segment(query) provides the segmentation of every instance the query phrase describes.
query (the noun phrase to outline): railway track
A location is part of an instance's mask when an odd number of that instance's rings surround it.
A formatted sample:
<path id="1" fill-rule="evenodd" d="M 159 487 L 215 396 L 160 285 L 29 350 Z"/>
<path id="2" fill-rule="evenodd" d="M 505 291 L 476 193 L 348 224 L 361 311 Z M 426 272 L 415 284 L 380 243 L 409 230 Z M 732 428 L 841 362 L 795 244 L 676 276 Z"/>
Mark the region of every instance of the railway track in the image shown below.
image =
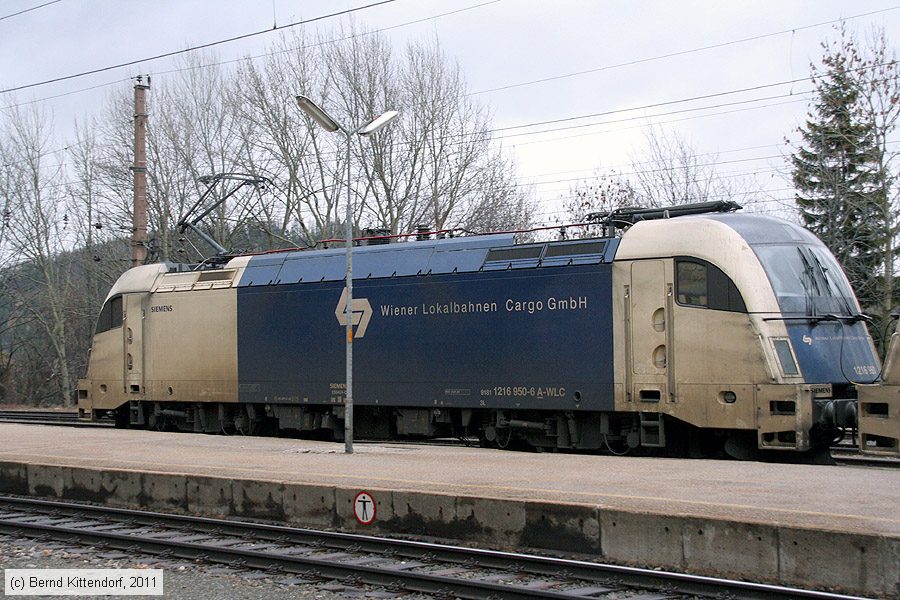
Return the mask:
<path id="1" fill-rule="evenodd" d="M 0 533 L 153 554 L 304 575 L 327 580 L 338 580 L 349 586 L 376 586 L 409 592 L 461 598 L 640 598 L 644 600 L 671 600 L 690 597 L 849 600 L 852 596 L 573 560 L 322 531 L 252 523 L 100 507 L 61 502 L 0 496 Z"/>
<path id="2" fill-rule="evenodd" d="M 834 461 L 838 464 L 856 466 L 891 468 L 896 468 L 900 467 L 900 460 L 890 457 L 882 457 L 860 454 L 858 449 L 852 448 L 831 448 L 831 455 Z"/>
<path id="3" fill-rule="evenodd" d="M 77 412 L 69 411 L 0 410 L 0 423 L 37 424 L 76 427 L 113 427 L 113 422 L 92 422 L 79 420 Z M 831 454 L 836 463 L 847 465 L 886 468 L 895 468 L 900 467 L 900 460 L 888 457 L 865 456 L 860 454 L 856 446 L 843 445 L 831 447 Z M 391 441 L 377 440 L 372 441 L 358 440 L 360 444 L 427 445 L 457 446 L 477 444 L 477 440 L 440 439 L 440 440 Z"/>
<path id="4" fill-rule="evenodd" d="M 111 422 L 96 422 L 82 421 L 78 419 L 78 413 L 74 411 L 43 411 L 21 410 L 0 410 L 0 422 L 10 423 L 35 424 L 77 427 L 108 427 L 114 424 Z"/>
<path id="5" fill-rule="evenodd" d="M 887 456 L 882 457 L 870 455 L 861 455 L 857 446 L 841 445 L 830 448 L 830 452 L 835 463 L 843 465 L 888 468 L 900 468 L 900 460 Z M 477 439 L 461 440 L 447 439 L 406 441 L 400 440 L 392 440 L 388 441 L 380 440 L 371 441 L 367 440 L 360 440 L 354 442 L 362 445 L 369 444 L 406 446 L 413 445 L 458 446 L 470 446 L 477 445 Z"/>

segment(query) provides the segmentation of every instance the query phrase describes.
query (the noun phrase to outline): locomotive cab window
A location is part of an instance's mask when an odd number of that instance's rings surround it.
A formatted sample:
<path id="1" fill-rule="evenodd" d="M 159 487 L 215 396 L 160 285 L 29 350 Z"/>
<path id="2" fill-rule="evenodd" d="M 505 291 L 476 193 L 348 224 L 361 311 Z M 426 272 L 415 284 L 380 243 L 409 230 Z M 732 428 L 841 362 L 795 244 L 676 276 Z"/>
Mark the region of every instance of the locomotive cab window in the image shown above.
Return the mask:
<path id="1" fill-rule="evenodd" d="M 746 306 L 740 293 L 733 281 L 715 265 L 701 259 L 691 258 L 676 258 L 676 297 L 678 304 L 683 305 L 735 312 L 746 312 Z"/>
<path id="2" fill-rule="evenodd" d="M 679 303 L 687 305 L 708 307 L 708 284 L 707 267 L 699 263 L 682 260 L 677 263 L 677 298 Z"/>
<path id="3" fill-rule="evenodd" d="M 123 322 L 123 305 L 122 296 L 114 296 L 105 303 L 99 315 L 95 331 L 95 335 L 115 328 L 121 327 Z"/>

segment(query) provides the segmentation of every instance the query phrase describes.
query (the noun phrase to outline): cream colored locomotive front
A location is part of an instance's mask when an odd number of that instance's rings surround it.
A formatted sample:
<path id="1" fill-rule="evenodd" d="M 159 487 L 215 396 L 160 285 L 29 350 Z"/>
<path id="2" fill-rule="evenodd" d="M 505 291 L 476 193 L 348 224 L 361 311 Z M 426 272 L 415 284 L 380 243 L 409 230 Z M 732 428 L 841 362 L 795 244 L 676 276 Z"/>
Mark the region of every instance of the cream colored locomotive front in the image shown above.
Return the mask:
<path id="1" fill-rule="evenodd" d="M 223 270 L 195 271 L 169 273 L 166 264 L 156 264 L 131 269 L 123 275 L 110 291 L 95 334 L 86 378 L 79 382 L 79 411 L 84 416 L 91 416 L 98 412 L 115 410 L 131 401 L 234 403 L 238 401 L 237 362 L 237 297 L 235 285 L 248 259 L 236 258 Z"/>
<path id="2" fill-rule="evenodd" d="M 764 269 L 750 245 L 732 227 L 712 219 L 686 217 L 638 223 L 623 236 L 614 264 L 614 338 L 625 342 L 616 346 L 617 411 L 668 415 L 701 428 L 756 431 L 759 449 L 810 450 L 809 432 L 813 424 L 813 399 L 818 394 L 829 393 L 825 386 L 806 385 L 798 369 L 785 374 L 776 355 L 774 342 L 789 339 L 784 321 L 778 320 L 781 310 Z M 718 269 L 732 280 L 745 304 L 745 311 L 711 310 L 700 300 L 677 297 L 678 258 Z M 653 427 L 654 419 L 651 415 L 643 427 Z"/>

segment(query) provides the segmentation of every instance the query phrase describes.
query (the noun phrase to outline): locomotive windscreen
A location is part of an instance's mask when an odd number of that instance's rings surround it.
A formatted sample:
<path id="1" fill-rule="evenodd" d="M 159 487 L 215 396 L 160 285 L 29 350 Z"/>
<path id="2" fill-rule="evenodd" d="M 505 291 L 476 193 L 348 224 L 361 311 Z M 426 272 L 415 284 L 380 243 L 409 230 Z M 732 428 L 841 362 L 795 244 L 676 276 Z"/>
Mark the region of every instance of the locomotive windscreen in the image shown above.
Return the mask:
<path id="1" fill-rule="evenodd" d="M 830 253 L 822 247 L 792 244 L 793 245 L 757 245 L 754 249 L 768 276 L 783 313 L 788 314 L 817 315 L 830 314 L 846 316 L 857 314 L 856 302 L 849 284 L 840 267 Z"/>
<path id="2" fill-rule="evenodd" d="M 751 246 L 766 273 L 780 308 L 780 313 L 766 318 L 783 320 L 803 378 L 808 383 L 872 383 L 880 371 L 879 362 L 864 322 L 860 321 L 860 309 L 845 274 L 826 246 L 808 230 L 781 220 L 757 215 L 730 214 L 706 217 L 724 223 L 739 233 Z"/>

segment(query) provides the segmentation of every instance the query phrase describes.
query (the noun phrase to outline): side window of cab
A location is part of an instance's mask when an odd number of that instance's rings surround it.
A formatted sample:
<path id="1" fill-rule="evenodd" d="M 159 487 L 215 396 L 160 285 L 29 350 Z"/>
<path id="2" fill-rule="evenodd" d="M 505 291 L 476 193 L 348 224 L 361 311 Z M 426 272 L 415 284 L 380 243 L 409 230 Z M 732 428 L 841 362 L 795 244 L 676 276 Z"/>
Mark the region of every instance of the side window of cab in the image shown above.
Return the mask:
<path id="1" fill-rule="evenodd" d="M 95 335 L 115 328 L 121 327 L 123 323 L 123 302 L 121 294 L 109 299 L 102 308 L 99 316 L 95 330 Z"/>
<path id="2" fill-rule="evenodd" d="M 679 305 L 734 312 L 747 313 L 746 306 L 740 293 L 733 281 L 720 269 L 707 261 L 691 257 L 677 257 L 675 261 L 676 271 L 676 299 Z"/>

